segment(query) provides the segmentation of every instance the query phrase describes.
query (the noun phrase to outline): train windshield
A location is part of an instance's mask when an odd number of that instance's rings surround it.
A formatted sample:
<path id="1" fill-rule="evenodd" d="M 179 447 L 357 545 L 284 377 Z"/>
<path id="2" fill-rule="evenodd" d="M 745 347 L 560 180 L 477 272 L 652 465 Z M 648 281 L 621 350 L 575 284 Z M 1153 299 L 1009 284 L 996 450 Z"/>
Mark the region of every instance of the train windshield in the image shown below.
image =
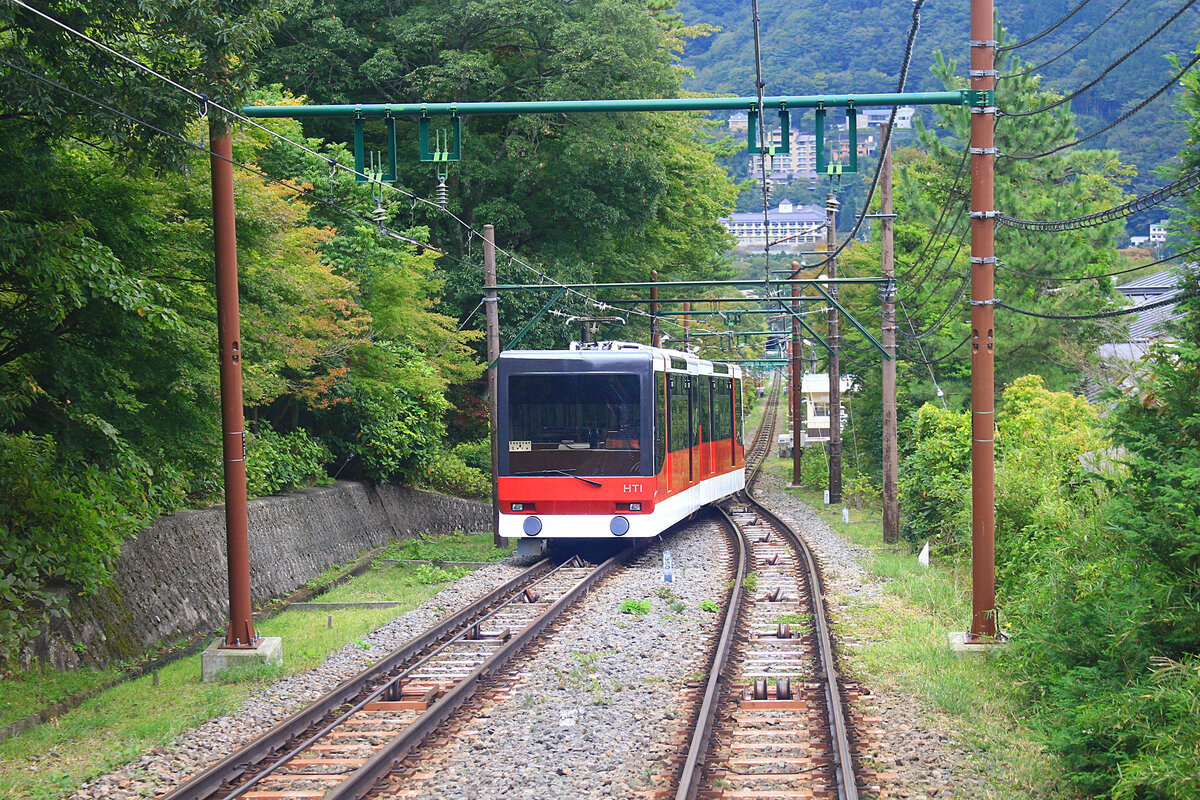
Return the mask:
<path id="1" fill-rule="evenodd" d="M 573 374 L 555 373 L 511 375 L 508 386 L 508 475 L 546 475 L 564 472 L 582 476 L 612 476 L 641 474 L 641 425 L 640 376 L 635 374 Z"/>

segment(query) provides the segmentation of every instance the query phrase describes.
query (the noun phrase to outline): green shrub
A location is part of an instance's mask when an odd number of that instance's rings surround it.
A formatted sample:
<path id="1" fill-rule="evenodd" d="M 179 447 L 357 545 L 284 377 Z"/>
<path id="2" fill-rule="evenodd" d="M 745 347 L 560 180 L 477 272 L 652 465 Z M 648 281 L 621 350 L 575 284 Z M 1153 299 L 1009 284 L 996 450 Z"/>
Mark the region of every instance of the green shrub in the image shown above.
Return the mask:
<path id="1" fill-rule="evenodd" d="M 647 613 L 651 610 L 651 603 L 649 600 L 627 599 L 621 603 L 619 609 L 621 613 L 635 615 L 643 615 Z"/>
<path id="2" fill-rule="evenodd" d="M 150 523 L 154 509 L 146 486 L 139 479 L 62 459 L 54 438 L 0 433 L 0 566 L 0 660 L 11 658 L 27 640 L 41 632 L 52 618 L 62 613 L 61 603 L 53 589 L 67 584 L 73 592 L 88 593 L 104 583 L 125 539 Z"/>
<path id="3" fill-rule="evenodd" d="M 418 584 L 429 585 L 453 581 L 467 574 L 470 570 L 465 567 L 443 567 L 431 564 L 422 564 L 417 566 L 414 575 L 414 579 Z"/>
<path id="4" fill-rule="evenodd" d="M 828 479 L 829 465 L 827 453 L 823 445 L 813 445 L 802 449 L 801 462 L 801 478 L 804 484 L 820 489 L 828 488 Z"/>
<path id="5" fill-rule="evenodd" d="M 855 471 L 846 479 L 845 490 L 847 501 L 853 503 L 858 509 L 867 506 L 871 506 L 878 502 L 881 497 L 881 486 L 867 472 Z"/>
<path id="6" fill-rule="evenodd" d="M 912 541 L 931 539 L 941 542 L 944 550 L 961 549 L 970 530 L 970 421 L 968 413 L 950 411 L 928 403 L 919 409 L 913 422 L 912 450 L 900 464 L 899 487 L 902 516 L 901 535 Z"/>
<path id="7" fill-rule="evenodd" d="M 490 440 L 485 439 L 477 441 L 460 443 L 452 448 L 452 454 L 457 457 L 467 466 L 480 471 L 490 476 L 492 467 L 491 460 L 491 445 Z"/>
<path id="8" fill-rule="evenodd" d="M 469 499 L 485 500 L 490 498 L 492 486 L 490 472 L 485 472 L 467 465 L 453 452 L 441 454 L 430 461 L 424 468 L 421 485 L 436 491 Z"/>
<path id="9" fill-rule="evenodd" d="M 302 429 L 287 433 L 279 433 L 268 427 L 264 427 L 257 431 L 247 433 L 246 448 L 247 491 L 250 497 L 255 497 L 279 494 L 312 485 L 327 479 L 325 467 L 332 458 L 327 447 Z"/>

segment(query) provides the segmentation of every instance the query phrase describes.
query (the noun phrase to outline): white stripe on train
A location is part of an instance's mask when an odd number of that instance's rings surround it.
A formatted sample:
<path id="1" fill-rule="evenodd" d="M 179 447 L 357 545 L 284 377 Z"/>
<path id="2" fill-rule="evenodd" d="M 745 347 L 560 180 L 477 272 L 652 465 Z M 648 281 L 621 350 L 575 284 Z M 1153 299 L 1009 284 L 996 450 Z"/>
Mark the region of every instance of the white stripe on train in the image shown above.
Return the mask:
<path id="1" fill-rule="evenodd" d="M 621 538 L 641 538 L 657 535 L 703 506 L 729 496 L 743 489 L 745 484 L 745 469 L 739 469 L 710 478 L 688 489 L 658 502 L 653 513 L 552 515 L 500 513 L 499 532 L 502 537 L 526 539 L 589 538 L 619 538 L 610 531 L 610 521 L 620 515 L 629 521 L 629 530 Z M 538 517 L 542 524 L 542 530 L 535 536 L 527 536 L 522 529 L 524 521 L 532 516 Z"/>

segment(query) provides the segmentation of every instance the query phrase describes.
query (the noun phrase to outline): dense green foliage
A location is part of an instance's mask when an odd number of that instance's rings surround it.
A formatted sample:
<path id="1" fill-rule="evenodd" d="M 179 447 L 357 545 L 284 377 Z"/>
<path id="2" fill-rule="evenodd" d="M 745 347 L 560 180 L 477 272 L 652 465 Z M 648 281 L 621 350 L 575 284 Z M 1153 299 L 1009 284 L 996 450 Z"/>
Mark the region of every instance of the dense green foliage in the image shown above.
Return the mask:
<path id="1" fill-rule="evenodd" d="M 732 206 L 734 191 L 698 137 L 704 125 L 698 116 L 665 114 L 487 116 L 470 119 L 462 161 L 448 171 L 449 209 L 472 226 L 494 223 L 499 246 L 519 249 L 523 257 L 561 281 L 646 280 L 656 268 L 664 278 L 714 274 L 729 240 L 716 220 Z M 669 15 L 648 11 L 644 1 L 610 0 L 566 4 L 544 0 L 435 1 L 409 0 L 382 8 L 362 0 L 302 0 L 276 35 L 276 48 L 262 61 L 263 76 L 314 102 L 386 102 L 586 99 L 678 96 L 682 76 L 673 61 L 684 40 L 694 34 Z M 478 302 L 480 242 L 449 217 L 423 205 L 412 208 L 400 198 L 388 208 L 394 216 L 429 226 L 433 240 L 453 254 L 438 265 L 448 282 L 446 301 L 453 314 L 464 317 Z M 549 297 L 505 296 L 500 303 L 502 339 L 508 342 Z M 546 317 L 522 342 L 529 346 L 561 345 L 579 332 L 565 328 L 560 317 Z M 401 159 L 401 182 L 423 196 L 430 196 L 437 181 L 432 165 Z M 538 276 L 501 258 L 500 282 L 532 283 Z M 310 132 L 344 140 L 350 132 L 344 120 L 310 125 Z M 402 147 L 414 147 L 417 126 L 406 120 L 396 126 Z M 578 314 L 588 308 L 575 296 L 556 309 Z"/>
<path id="2" fill-rule="evenodd" d="M 102 582 L 121 542 L 160 512 L 222 499 L 208 155 L 183 141 L 204 142 L 206 124 L 187 95 L 9 4 L 0 10 L 0 58 L 17 66 L 0 74 L 0 373 L 0 453 L 14 474 L 45 485 L 6 494 L 0 550 L 5 564 L 0 641 L 8 649 L 37 628 L 52 605 L 51 583 L 87 592 Z M 279 492 L 334 477 L 402 482 L 484 498 L 490 493 L 489 462 L 473 443 L 482 436 L 481 314 L 459 325 L 479 303 L 481 244 L 450 216 L 383 188 L 381 196 L 328 163 L 352 164 L 348 125 L 315 126 L 309 139 L 298 123 L 272 120 L 267 127 L 311 148 L 310 154 L 248 125 L 234 131 L 234 159 L 259 171 L 235 170 L 249 489 L 253 495 Z M 227 105 L 337 100 L 474 100 L 677 95 L 681 86 L 676 57 L 692 34 L 660 3 L 596 0 L 583 3 L 411 2 L 384 11 L 363 2 L 297 2 L 222 5 L 220 13 L 189 0 L 153 5 L 107 0 L 87 6 L 51 2 L 44 10 Z M 450 210 L 471 224 L 496 223 L 501 243 L 561 279 L 616 280 L 714 274 L 729 239 L 715 220 L 731 206 L 734 191 L 702 142 L 703 121 L 683 114 L 592 118 L 478 118 L 468 122 L 466 158 L 450 172 Z M 502 334 L 508 342 L 546 298 L 513 297 L 502 304 Z M 415 159 L 403 158 L 399 186 L 429 196 L 431 173 Z M 573 332 L 551 315 L 525 340 L 528 345 L 562 344 Z M 23 73 L 22 68 L 131 112 L 164 134 Z M 527 281 L 536 276 L 502 260 L 502 281 Z M 399 135 L 415 143 L 415 125 L 405 122 Z M 393 238 L 372 221 L 385 223 L 411 241 Z M 559 308 L 585 310 L 578 297 Z"/>

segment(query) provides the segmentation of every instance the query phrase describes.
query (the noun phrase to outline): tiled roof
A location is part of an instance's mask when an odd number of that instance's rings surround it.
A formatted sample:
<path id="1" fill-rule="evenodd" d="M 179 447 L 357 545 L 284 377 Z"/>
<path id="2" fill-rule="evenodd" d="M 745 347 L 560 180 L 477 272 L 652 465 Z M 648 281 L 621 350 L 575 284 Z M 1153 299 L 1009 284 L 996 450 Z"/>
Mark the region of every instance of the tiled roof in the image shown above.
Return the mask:
<path id="1" fill-rule="evenodd" d="M 1164 332 L 1162 328 L 1163 324 L 1169 321 L 1181 319 L 1183 315 L 1176 312 L 1176 305 L 1172 303 L 1144 311 L 1136 315 L 1130 325 L 1129 342 L 1143 342 L 1159 338 Z M 1179 290 L 1174 290 L 1155 298 L 1154 302 L 1160 302 L 1179 294 Z"/>
<path id="2" fill-rule="evenodd" d="M 1175 268 L 1171 268 L 1120 285 L 1115 288 L 1124 294 L 1146 294 L 1148 290 L 1159 290 L 1163 292 L 1172 290 L 1178 277 Z"/>
<path id="3" fill-rule="evenodd" d="M 768 214 L 770 222 L 786 222 L 790 221 L 820 223 L 825 221 L 826 213 L 823 208 L 816 206 L 795 206 L 793 212 L 783 213 L 776 209 L 771 209 Z M 736 222 L 761 223 L 763 218 L 762 211 L 756 212 L 735 212 L 727 218 L 729 222 Z"/>

